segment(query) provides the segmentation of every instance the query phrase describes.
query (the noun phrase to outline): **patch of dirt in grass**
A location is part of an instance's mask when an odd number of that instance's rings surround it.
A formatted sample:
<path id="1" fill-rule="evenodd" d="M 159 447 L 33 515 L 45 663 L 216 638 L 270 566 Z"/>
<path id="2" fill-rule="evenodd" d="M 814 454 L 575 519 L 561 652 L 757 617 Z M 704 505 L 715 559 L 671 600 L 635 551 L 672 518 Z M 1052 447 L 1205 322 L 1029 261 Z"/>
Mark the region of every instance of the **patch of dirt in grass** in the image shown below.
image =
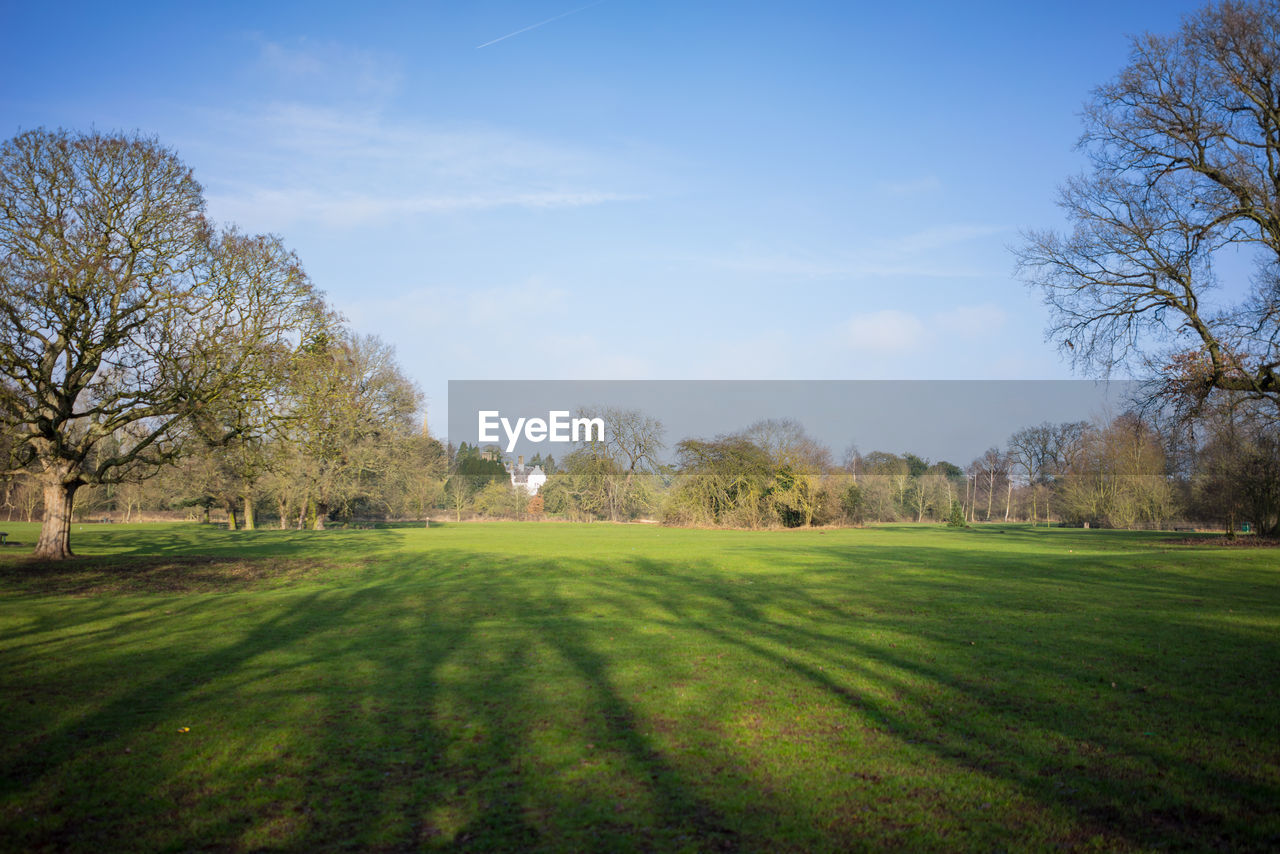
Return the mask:
<path id="1" fill-rule="evenodd" d="M 230 558 L 195 556 L 167 557 L 114 557 L 80 557 L 54 562 L 30 559 L 0 566 L 0 594 L 92 597 L 101 595 L 219 593 L 271 587 L 315 577 L 334 567 L 333 563 L 313 559 L 251 558 Z"/>

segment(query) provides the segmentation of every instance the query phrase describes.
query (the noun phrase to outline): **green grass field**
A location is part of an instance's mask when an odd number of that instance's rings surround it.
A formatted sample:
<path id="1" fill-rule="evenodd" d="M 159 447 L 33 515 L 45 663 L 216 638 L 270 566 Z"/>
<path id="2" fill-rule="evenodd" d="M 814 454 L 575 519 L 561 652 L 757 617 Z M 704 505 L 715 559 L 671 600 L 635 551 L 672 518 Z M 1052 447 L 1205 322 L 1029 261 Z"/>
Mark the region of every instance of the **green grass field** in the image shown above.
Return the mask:
<path id="1" fill-rule="evenodd" d="M 578 850 L 1278 850 L 1280 840 L 1280 550 L 1174 545 L 1162 533 L 922 527 L 750 533 L 633 526 L 511 523 L 320 532 L 229 532 L 192 525 L 76 526 L 72 545 L 85 556 L 66 567 L 28 564 L 15 547 L 0 552 L 0 848 L 12 850 Z M 35 526 L 4 524 L 14 539 L 34 542 Z"/>

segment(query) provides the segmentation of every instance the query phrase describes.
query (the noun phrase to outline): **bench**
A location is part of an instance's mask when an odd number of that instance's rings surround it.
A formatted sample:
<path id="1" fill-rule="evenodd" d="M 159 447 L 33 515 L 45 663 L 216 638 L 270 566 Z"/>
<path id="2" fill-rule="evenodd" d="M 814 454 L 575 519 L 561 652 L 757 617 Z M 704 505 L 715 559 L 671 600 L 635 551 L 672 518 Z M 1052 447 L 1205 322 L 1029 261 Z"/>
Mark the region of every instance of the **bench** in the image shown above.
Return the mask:
<path id="1" fill-rule="evenodd" d="M 0 532 L 0 545 L 7 545 L 7 536 L 8 536 L 7 532 Z"/>

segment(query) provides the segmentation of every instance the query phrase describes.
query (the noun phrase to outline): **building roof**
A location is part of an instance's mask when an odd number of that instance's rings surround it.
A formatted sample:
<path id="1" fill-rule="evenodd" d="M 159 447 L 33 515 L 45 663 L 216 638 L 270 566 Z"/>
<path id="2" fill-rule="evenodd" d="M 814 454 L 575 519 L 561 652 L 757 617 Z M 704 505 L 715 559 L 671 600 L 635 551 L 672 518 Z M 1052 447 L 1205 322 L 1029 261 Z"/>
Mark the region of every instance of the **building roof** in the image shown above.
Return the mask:
<path id="1" fill-rule="evenodd" d="M 511 475 L 513 484 L 520 484 L 527 483 L 530 477 L 534 475 L 539 475 L 545 478 L 545 474 L 540 466 L 534 466 L 512 465 L 508 469 Z"/>

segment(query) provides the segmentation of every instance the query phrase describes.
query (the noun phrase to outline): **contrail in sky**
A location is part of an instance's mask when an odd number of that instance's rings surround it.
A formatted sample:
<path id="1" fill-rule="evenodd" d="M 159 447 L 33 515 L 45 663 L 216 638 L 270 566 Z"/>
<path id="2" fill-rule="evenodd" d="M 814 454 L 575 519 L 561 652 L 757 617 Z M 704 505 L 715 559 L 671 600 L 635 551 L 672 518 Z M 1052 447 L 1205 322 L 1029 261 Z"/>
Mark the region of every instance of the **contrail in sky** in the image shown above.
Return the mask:
<path id="1" fill-rule="evenodd" d="M 515 36 L 541 27 L 553 22 L 601 4 L 605 0 L 596 0 L 596 1 L 542 21 L 507 34 L 477 46 L 476 49 L 484 48 Z"/>

